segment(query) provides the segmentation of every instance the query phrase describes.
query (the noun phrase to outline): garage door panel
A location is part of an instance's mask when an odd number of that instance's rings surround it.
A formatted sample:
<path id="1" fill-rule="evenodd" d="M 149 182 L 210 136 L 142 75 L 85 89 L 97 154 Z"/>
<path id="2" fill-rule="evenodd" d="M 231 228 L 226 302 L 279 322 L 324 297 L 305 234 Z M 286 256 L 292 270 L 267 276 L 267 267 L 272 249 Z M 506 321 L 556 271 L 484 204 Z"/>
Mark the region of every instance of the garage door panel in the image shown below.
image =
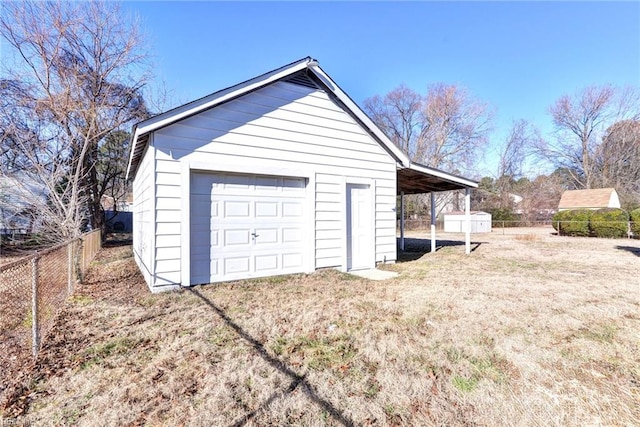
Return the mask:
<path id="1" fill-rule="evenodd" d="M 256 218 L 277 218 L 279 213 L 279 202 L 275 201 L 262 201 L 258 202 L 255 202 L 254 209 L 255 207 L 255 214 Z"/>
<path id="2" fill-rule="evenodd" d="M 271 176 L 257 176 L 255 182 L 256 189 L 259 191 L 278 191 L 279 183 L 280 178 Z"/>
<path id="3" fill-rule="evenodd" d="M 303 214 L 303 202 L 282 202 L 282 216 L 285 217 L 301 218 Z"/>
<path id="4" fill-rule="evenodd" d="M 261 246 L 269 244 L 279 244 L 279 232 L 278 228 L 268 228 L 270 229 L 262 228 L 256 228 L 255 231 L 256 236 L 255 239 L 255 246 Z"/>
<path id="5" fill-rule="evenodd" d="M 192 283 L 204 283 L 300 272 L 304 271 L 304 242 L 306 183 L 305 178 L 290 178 L 274 176 L 192 173 L 191 215 L 191 271 Z"/>
<path id="6" fill-rule="evenodd" d="M 230 174 L 221 175 L 220 181 L 224 183 L 224 189 L 245 190 L 249 190 L 250 186 L 254 183 L 252 181 L 253 175 Z"/>
<path id="7" fill-rule="evenodd" d="M 299 227 L 297 228 L 282 228 L 282 241 L 284 244 L 291 243 L 298 243 L 302 242 L 303 236 L 302 231 Z"/>
<path id="8" fill-rule="evenodd" d="M 284 270 L 291 269 L 298 269 L 303 267 L 303 257 L 301 253 L 290 253 L 282 255 L 283 262 L 282 262 Z"/>
<path id="9" fill-rule="evenodd" d="M 224 275 L 241 273 L 244 274 L 250 274 L 250 264 L 251 264 L 249 256 L 240 256 L 238 257 L 230 257 L 224 258 Z"/>
<path id="10" fill-rule="evenodd" d="M 269 255 L 265 255 L 255 256 L 254 261 L 255 259 L 255 269 L 257 273 L 272 271 L 277 271 L 278 267 L 278 255 L 274 254 Z"/>
<path id="11" fill-rule="evenodd" d="M 287 192 L 291 192 L 292 190 L 298 192 L 295 190 L 305 188 L 305 184 L 306 184 L 305 180 L 301 178 L 285 178 L 287 177 L 283 178 L 283 184 L 282 182 L 283 191 Z"/>
<path id="12" fill-rule="evenodd" d="M 224 218 L 249 218 L 251 209 L 250 208 L 251 203 L 248 201 L 224 201 Z"/>
<path id="13" fill-rule="evenodd" d="M 224 231 L 224 241 L 223 246 L 235 246 L 242 245 L 246 246 L 250 244 L 251 240 L 251 234 L 250 230 L 246 229 L 228 229 Z"/>

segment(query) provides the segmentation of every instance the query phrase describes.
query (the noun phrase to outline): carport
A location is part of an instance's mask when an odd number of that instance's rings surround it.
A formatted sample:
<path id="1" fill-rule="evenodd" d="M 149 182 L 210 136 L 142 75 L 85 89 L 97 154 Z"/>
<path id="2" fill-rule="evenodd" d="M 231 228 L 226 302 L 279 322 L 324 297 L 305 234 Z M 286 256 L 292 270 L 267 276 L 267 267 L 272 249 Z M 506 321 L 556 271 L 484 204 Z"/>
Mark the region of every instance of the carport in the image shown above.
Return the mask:
<path id="1" fill-rule="evenodd" d="M 397 171 L 397 194 L 400 195 L 401 204 L 400 227 L 400 250 L 405 251 L 404 232 L 405 225 L 404 204 L 404 196 L 414 194 L 424 194 L 429 193 L 431 201 L 431 223 L 430 227 L 431 237 L 431 252 L 435 252 L 436 246 L 436 224 L 435 201 L 435 193 L 440 192 L 465 189 L 465 220 L 466 224 L 465 241 L 465 251 L 468 255 L 471 251 L 470 239 L 471 229 L 470 200 L 471 188 L 478 188 L 478 182 L 433 168 L 415 163 L 411 162 L 409 167 L 399 168 Z"/>

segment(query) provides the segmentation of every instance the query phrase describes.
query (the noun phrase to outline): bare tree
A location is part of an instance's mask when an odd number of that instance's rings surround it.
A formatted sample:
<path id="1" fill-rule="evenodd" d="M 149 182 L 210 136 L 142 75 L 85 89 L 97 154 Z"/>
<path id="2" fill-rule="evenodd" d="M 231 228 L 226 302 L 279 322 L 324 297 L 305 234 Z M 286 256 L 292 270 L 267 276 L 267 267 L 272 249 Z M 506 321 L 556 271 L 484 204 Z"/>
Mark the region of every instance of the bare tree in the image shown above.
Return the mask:
<path id="1" fill-rule="evenodd" d="M 112 217 L 105 216 L 105 221 L 112 220 L 119 208 L 120 203 L 126 200 L 129 189 L 126 180 L 126 169 L 128 160 L 130 133 L 122 130 L 116 130 L 105 137 L 99 146 L 99 157 L 95 166 L 97 174 L 98 190 L 101 200 L 105 198 L 111 203 Z"/>
<path id="2" fill-rule="evenodd" d="M 456 172 L 460 172 L 471 169 L 480 151 L 486 144 L 492 115 L 485 104 L 472 97 L 467 90 L 459 86 L 440 83 L 428 86 L 427 93 L 423 96 L 403 84 L 382 97 L 375 96 L 364 101 L 364 109 L 372 119 L 395 144 L 407 154 L 412 161 L 429 166 Z M 462 197 L 457 191 L 444 194 L 440 194 L 436 201 L 436 213 L 460 208 Z M 415 214 L 422 215 L 429 211 L 430 199 L 420 195 L 414 195 L 407 198 L 407 204 L 415 207 Z"/>
<path id="3" fill-rule="evenodd" d="M 539 175 L 534 180 L 520 179 L 516 185 L 514 190 L 523 198 L 517 206 L 517 212 L 520 216 L 520 220 L 529 223 L 536 221 L 545 221 L 550 219 L 552 215 L 557 209 L 560 198 L 565 189 L 562 183 L 561 177 L 555 174 L 548 175 Z"/>
<path id="4" fill-rule="evenodd" d="M 514 121 L 510 130 L 499 150 L 499 160 L 496 179 L 494 185 L 496 207 L 502 209 L 513 210 L 517 202 L 517 197 L 515 188 L 518 181 L 523 175 L 524 162 L 531 149 L 539 138 L 537 130 L 529 123 L 525 120 L 522 119 Z"/>
<path id="5" fill-rule="evenodd" d="M 628 88 L 621 90 L 608 85 L 588 87 L 571 96 L 565 95 L 558 99 L 555 104 L 551 106 L 549 110 L 556 128 L 556 132 L 554 141 L 544 143 L 539 146 L 539 152 L 552 162 L 557 168 L 565 168 L 570 174 L 577 188 L 592 188 L 597 181 L 597 172 L 595 156 L 605 128 L 620 120 L 638 118 L 638 95 L 636 89 Z"/>
<path id="6" fill-rule="evenodd" d="M 596 150 L 595 161 L 595 167 L 598 173 L 598 184 L 603 187 L 613 187 L 617 189 L 621 197 L 623 204 L 629 207 L 635 207 L 640 205 L 640 120 L 624 120 L 615 123 L 607 129 L 600 145 Z"/>
<path id="7" fill-rule="evenodd" d="M 2 95 L 11 94 L 8 104 L 0 114 L 3 126 L 10 123 L 1 133 L 3 162 L 7 159 L 5 174 L 29 174 L 47 190 L 47 204 L 57 207 L 50 213 L 61 224 L 62 239 L 79 233 L 84 219 L 88 221 L 92 228 L 101 228 L 103 221 L 100 199 L 102 191 L 96 166 L 100 155 L 100 146 L 107 135 L 147 116 L 142 90 L 148 79 L 146 61 L 136 23 L 127 21 L 120 12 L 119 4 L 111 2 L 49 2 L 26 1 L 5 3 L 0 18 L 0 33 L 12 50 L 15 60 L 9 63 L 0 84 Z"/>
<path id="8" fill-rule="evenodd" d="M 429 166 L 455 171 L 468 170 L 474 163 L 481 148 L 486 145 L 492 115 L 485 104 L 472 97 L 467 90 L 459 86 L 439 83 L 429 86 L 426 95 L 422 96 L 403 85 L 393 90 L 383 97 L 377 96 L 365 100 L 364 105 L 365 110 L 373 120 L 397 146 L 407 153 L 411 160 Z"/>
<path id="9" fill-rule="evenodd" d="M 540 138 L 536 129 L 529 123 L 525 120 L 521 119 L 513 122 L 511 129 L 500 149 L 498 169 L 498 177 L 507 176 L 517 179 L 523 174 L 524 163 L 529 153 Z"/>
<path id="10" fill-rule="evenodd" d="M 364 101 L 364 105 L 371 118 L 389 138 L 414 161 L 423 143 L 420 139 L 421 131 L 425 126 L 423 115 L 421 111 L 422 98 L 419 94 L 403 85 L 401 85 L 382 97 L 377 95 Z"/>
<path id="11" fill-rule="evenodd" d="M 466 89 L 456 85 L 437 83 L 429 87 L 422 108 L 425 126 L 421 131 L 421 136 L 425 143 L 417 155 L 419 161 L 427 165 L 453 171 L 471 170 L 481 149 L 487 144 L 487 136 L 490 130 L 490 123 L 493 117 L 486 104 L 472 97 Z"/>

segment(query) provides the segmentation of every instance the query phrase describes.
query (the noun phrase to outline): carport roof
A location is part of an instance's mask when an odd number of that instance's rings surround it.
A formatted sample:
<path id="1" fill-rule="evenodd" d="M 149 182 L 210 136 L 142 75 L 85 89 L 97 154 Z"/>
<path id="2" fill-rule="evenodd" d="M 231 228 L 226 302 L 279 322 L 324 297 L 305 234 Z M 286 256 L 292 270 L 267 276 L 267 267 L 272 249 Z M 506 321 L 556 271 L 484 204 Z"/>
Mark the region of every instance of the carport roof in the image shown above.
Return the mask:
<path id="1" fill-rule="evenodd" d="M 405 193 L 405 195 L 456 190 L 478 187 L 478 182 L 433 168 L 412 162 L 409 167 L 400 167 L 397 171 L 397 194 Z"/>

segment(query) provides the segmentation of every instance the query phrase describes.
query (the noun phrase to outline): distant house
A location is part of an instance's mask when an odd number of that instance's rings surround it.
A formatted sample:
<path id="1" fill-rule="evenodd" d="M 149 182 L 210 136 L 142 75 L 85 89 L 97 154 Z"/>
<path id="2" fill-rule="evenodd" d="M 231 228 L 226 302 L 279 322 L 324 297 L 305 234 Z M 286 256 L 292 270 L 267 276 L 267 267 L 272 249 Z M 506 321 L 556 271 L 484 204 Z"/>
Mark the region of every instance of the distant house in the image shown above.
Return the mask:
<path id="1" fill-rule="evenodd" d="M 133 192 L 128 192 L 125 198 L 117 202 L 117 204 L 112 196 L 104 195 L 101 198 L 101 205 L 104 211 L 133 212 Z"/>
<path id="2" fill-rule="evenodd" d="M 13 176 L 0 176 L 0 234 L 29 234 L 38 228 L 40 224 L 37 206 L 46 202 L 46 190 L 34 180 L 27 175 L 21 174 Z"/>
<path id="3" fill-rule="evenodd" d="M 564 192 L 559 203 L 558 211 L 581 209 L 595 210 L 605 208 L 619 208 L 621 207 L 618 195 L 614 188 L 604 188 L 600 189 L 578 190 L 569 190 Z"/>

